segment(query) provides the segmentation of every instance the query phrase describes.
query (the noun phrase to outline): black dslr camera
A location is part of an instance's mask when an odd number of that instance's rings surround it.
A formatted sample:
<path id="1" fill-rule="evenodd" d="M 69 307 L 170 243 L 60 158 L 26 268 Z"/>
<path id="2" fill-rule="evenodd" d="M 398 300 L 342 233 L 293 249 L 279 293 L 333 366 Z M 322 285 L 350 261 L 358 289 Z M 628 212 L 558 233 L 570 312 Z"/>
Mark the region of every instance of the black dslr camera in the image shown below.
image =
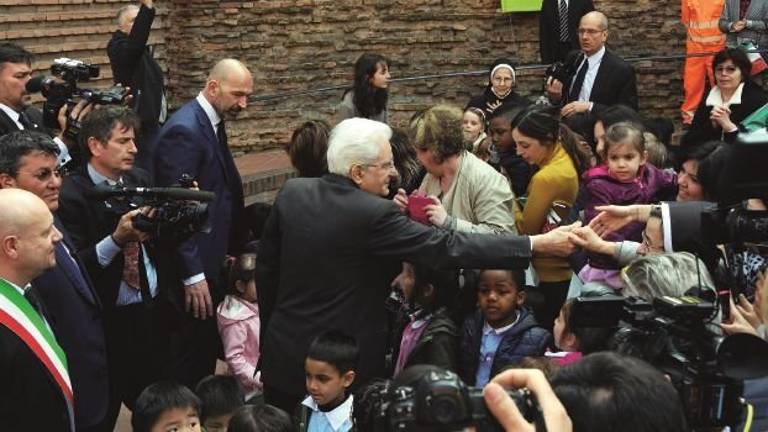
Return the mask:
<path id="1" fill-rule="evenodd" d="M 425 372 L 409 385 L 392 385 L 380 395 L 374 414 L 372 431 L 401 431 L 405 432 L 460 431 L 467 426 L 474 426 L 477 432 L 504 431 L 486 407 L 481 388 L 474 388 L 466 386 L 455 373 L 432 366 L 416 366 L 411 369 L 422 368 Z M 530 421 L 534 421 L 541 416 L 534 396 L 528 390 L 508 391 L 523 416 Z"/>
<path id="2" fill-rule="evenodd" d="M 573 62 L 566 64 L 562 62 L 555 62 L 548 67 L 545 72 L 546 79 L 550 77 L 559 81 L 565 85 L 570 82 L 571 78 L 575 73 L 575 68 Z"/>
<path id="3" fill-rule="evenodd" d="M 70 108 L 75 102 L 75 98 L 81 98 L 91 103 L 99 105 L 118 105 L 124 102 L 124 89 L 118 85 L 106 90 L 87 89 L 78 87 L 78 82 L 87 82 L 99 76 L 100 70 L 98 66 L 67 58 L 57 58 L 50 67 L 51 72 L 56 78 L 40 76 L 28 81 L 27 90 L 32 93 L 41 91 L 46 100 L 43 109 L 43 120 L 46 127 L 53 129 L 58 128 L 58 112 L 65 104 Z M 75 140 L 79 127 L 67 127 L 67 136 Z"/>
<path id="4" fill-rule="evenodd" d="M 148 206 L 154 208 L 154 213 L 151 217 L 141 214 L 136 217 L 133 222 L 137 229 L 149 233 L 156 242 L 172 244 L 184 241 L 196 233 L 209 231 L 208 221 L 208 202 L 214 200 L 216 195 L 212 192 L 189 189 L 193 181 L 190 176 L 184 175 L 180 181 L 182 187 L 154 188 L 98 185 L 89 194 L 92 199 L 103 200 L 114 213 L 121 215 L 129 211 L 142 207 Z"/>
<path id="5" fill-rule="evenodd" d="M 644 359 L 668 375 L 679 394 L 690 428 L 696 430 L 735 426 L 741 421 L 742 409 L 743 379 L 760 377 L 768 374 L 763 357 L 768 348 L 768 344 L 753 335 L 740 334 L 724 337 L 713 332 L 708 325 L 718 313 L 718 306 L 710 300 L 688 295 L 683 297 L 664 297 L 656 299 L 651 303 L 638 298 L 625 298 L 617 296 L 608 296 L 593 298 L 577 298 L 574 302 L 569 323 L 576 328 L 616 328 L 615 333 L 608 344 L 611 350 Z"/>

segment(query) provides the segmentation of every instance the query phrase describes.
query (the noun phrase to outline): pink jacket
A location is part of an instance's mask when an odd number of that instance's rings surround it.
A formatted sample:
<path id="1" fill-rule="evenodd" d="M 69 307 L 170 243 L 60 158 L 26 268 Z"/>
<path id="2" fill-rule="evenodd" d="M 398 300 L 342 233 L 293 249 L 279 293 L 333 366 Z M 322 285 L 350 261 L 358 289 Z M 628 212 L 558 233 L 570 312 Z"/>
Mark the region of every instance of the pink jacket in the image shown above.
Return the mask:
<path id="1" fill-rule="evenodd" d="M 256 373 L 256 367 L 259 357 L 260 345 L 259 341 L 260 323 L 258 305 L 232 295 L 227 295 L 224 300 L 217 308 L 217 321 L 219 333 L 222 341 L 226 361 L 231 371 L 236 378 L 247 397 L 263 389 L 260 379 L 260 373 Z"/>

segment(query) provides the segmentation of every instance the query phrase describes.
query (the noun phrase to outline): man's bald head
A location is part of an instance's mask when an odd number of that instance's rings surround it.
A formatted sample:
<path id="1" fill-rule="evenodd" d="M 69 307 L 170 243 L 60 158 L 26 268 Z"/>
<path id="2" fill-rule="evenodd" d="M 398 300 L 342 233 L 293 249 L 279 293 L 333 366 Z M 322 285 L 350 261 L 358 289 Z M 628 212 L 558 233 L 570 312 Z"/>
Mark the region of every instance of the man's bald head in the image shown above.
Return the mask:
<path id="1" fill-rule="evenodd" d="M 220 61 L 212 68 L 209 74 L 203 94 L 219 115 L 223 117 L 236 117 L 247 105 L 247 98 L 253 91 L 253 80 L 252 75 L 246 66 L 238 60 L 229 58 Z"/>
<path id="2" fill-rule="evenodd" d="M 601 30 L 608 30 L 608 21 L 607 17 L 604 13 L 597 11 L 591 11 L 583 16 L 581 20 L 584 21 L 585 19 L 592 22 L 599 24 Z"/>
<path id="3" fill-rule="evenodd" d="M 581 18 L 578 30 L 579 40 L 582 51 L 588 56 L 592 56 L 602 49 L 607 40 L 608 28 L 608 21 L 606 16 L 602 12 L 594 11 L 586 14 Z"/>
<path id="4" fill-rule="evenodd" d="M 61 238 L 61 234 L 53 225 L 53 216 L 44 201 L 30 192 L 21 189 L 9 188 L 0 190 L 0 277 L 10 281 L 19 286 L 24 286 L 32 279 L 56 264 L 54 246 Z"/>

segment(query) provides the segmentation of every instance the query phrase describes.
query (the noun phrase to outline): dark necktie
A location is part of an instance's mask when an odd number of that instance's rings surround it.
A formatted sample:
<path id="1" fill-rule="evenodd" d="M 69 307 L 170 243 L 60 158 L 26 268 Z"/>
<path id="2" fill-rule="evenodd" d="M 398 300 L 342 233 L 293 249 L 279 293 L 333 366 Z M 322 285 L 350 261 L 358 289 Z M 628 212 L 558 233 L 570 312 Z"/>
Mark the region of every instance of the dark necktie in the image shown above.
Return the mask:
<path id="1" fill-rule="evenodd" d="M 560 42 L 568 42 L 569 40 L 568 15 L 568 6 L 565 0 L 560 0 L 559 9 L 560 38 Z"/>
<path id="2" fill-rule="evenodd" d="M 21 111 L 23 112 L 19 112 L 19 122 L 23 126 L 24 130 L 34 130 L 37 128 L 35 123 L 30 120 L 29 116 L 25 113 L 27 112 Z"/>
<path id="3" fill-rule="evenodd" d="M 577 101 L 579 100 L 579 95 L 583 86 L 584 80 L 589 67 L 589 63 L 586 57 L 583 57 L 582 65 L 578 72 L 572 85 L 569 93 L 568 102 Z"/>
<path id="4" fill-rule="evenodd" d="M 43 302 L 36 291 L 33 287 L 30 287 L 24 291 L 24 296 L 27 300 L 43 319 L 44 321 L 49 322 L 46 311 Z"/>
<path id="5" fill-rule="evenodd" d="M 74 259 L 61 242 L 60 242 L 55 246 L 56 261 L 57 265 L 73 279 L 80 287 L 83 292 L 91 293 L 91 291 L 81 269 L 76 263 Z"/>

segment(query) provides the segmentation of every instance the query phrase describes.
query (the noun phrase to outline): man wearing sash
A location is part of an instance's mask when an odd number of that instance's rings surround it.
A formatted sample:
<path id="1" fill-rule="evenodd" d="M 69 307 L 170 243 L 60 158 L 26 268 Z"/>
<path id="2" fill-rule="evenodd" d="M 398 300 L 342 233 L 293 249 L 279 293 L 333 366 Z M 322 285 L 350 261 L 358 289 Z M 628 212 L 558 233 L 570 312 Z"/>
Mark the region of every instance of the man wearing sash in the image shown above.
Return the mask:
<path id="1" fill-rule="evenodd" d="M 30 281 L 56 264 L 55 245 L 63 238 L 53 224 L 53 216 L 44 202 L 32 193 L 18 189 L 1 189 L 0 194 L 0 424 L 3 430 L 14 431 L 74 431 L 73 396 L 65 355 L 44 318 L 38 309 L 39 305 L 34 295 L 29 295 L 28 289 Z"/>

